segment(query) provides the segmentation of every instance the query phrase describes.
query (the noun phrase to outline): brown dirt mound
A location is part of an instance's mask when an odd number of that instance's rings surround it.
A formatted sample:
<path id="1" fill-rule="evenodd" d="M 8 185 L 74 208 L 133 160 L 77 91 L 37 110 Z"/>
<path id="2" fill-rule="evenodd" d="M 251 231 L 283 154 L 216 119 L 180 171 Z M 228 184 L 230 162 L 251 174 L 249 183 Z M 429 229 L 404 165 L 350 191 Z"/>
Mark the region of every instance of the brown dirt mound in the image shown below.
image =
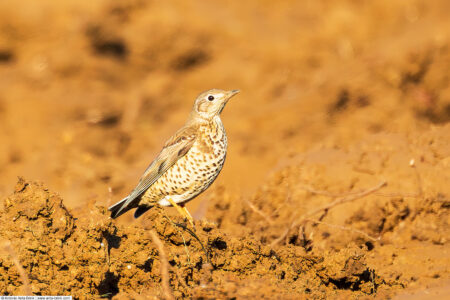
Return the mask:
<path id="1" fill-rule="evenodd" d="M 89 1 L 3 0 L 0 6 L 0 199 L 5 199 L 0 210 L 0 293 L 11 294 L 54 293 L 71 294 L 79 298 L 109 296 L 136 298 L 153 295 L 164 296 L 159 250 L 152 238 L 152 228 L 161 239 L 168 259 L 169 284 L 175 296 L 211 297 L 319 298 L 402 295 L 449 297 L 449 211 L 450 27 L 449 0 L 379 1 L 330 0 L 312 1 L 240 1 L 174 0 L 170 1 L 116 0 Z M 229 139 L 227 161 L 215 184 L 186 206 L 198 220 L 205 218 L 217 225 L 197 221 L 197 234 L 209 252 L 212 268 L 205 264 L 207 256 L 196 239 L 181 228 L 172 226 L 156 209 L 136 222 L 129 213 L 114 221 L 109 220 L 104 209 L 127 194 L 166 139 L 182 125 L 197 94 L 209 88 L 240 89 L 242 93 L 230 102 L 222 115 Z M 11 197 L 18 175 L 43 182 L 60 197 L 33 183 L 21 180 Z M 388 185 L 372 191 L 382 181 Z M 160 211 L 171 215 L 174 209 Z"/>
<path id="2" fill-rule="evenodd" d="M 436 127 L 422 134 L 409 137 L 397 134 L 378 134 L 347 148 L 325 148 L 308 152 L 288 159 L 272 175 L 266 184 L 262 185 L 250 199 L 230 196 L 224 189 L 214 199 L 207 216 L 226 232 L 240 232 L 276 249 L 276 245 L 302 247 L 306 253 L 327 257 L 329 252 L 342 251 L 351 245 L 365 250 L 365 256 L 375 267 L 377 275 L 383 274 L 384 283 L 407 287 L 416 287 L 427 284 L 434 279 L 450 277 L 449 239 L 450 235 L 450 177 L 449 168 L 450 146 L 450 124 L 442 127 Z"/>
<path id="3" fill-rule="evenodd" d="M 175 297 L 205 298 L 263 297 L 269 293 L 271 297 L 294 298 L 301 296 L 325 297 L 325 295 L 350 292 L 354 295 L 370 295 L 381 289 L 386 289 L 390 287 L 366 261 L 367 250 L 356 247 L 349 247 L 340 251 L 317 255 L 308 254 L 302 247 L 286 246 L 270 247 L 250 237 L 233 237 L 224 233 L 213 224 L 198 221 L 196 233 L 206 249 L 205 253 L 200 243 L 185 231 L 173 225 L 161 210 L 155 209 L 146 217 L 145 226 L 117 226 L 102 207 L 90 207 L 88 216 L 76 220 L 65 208 L 60 197 L 49 191 L 41 184 L 29 182 L 20 179 L 13 195 L 4 200 L 0 221 L 1 237 L 11 243 L 9 252 L 4 252 L 0 258 L 0 292 L 5 295 L 18 294 L 28 288 L 36 295 L 57 295 L 69 294 L 82 299 L 87 295 L 109 297 L 116 295 L 135 294 L 164 296 L 161 287 L 160 257 L 149 232 L 154 229 L 163 241 L 169 267 L 168 274 L 171 288 Z M 14 259 L 18 260 L 26 274 L 21 278 L 20 271 L 14 263 Z M 29 282 L 27 288 L 22 281 Z"/>
<path id="4" fill-rule="evenodd" d="M 233 197 L 221 195 L 214 203 L 209 211 L 208 218 L 217 222 L 221 228 L 239 232 L 244 226 L 251 235 L 263 243 L 270 243 L 284 235 L 287 244 L 300 245 L 306 242 L 298 233 L 299 222 L 295 222 L 319 207 L 327 205 L 332 201 L 346 201 L 353 196 L 357 199 L 329 210 L 322 210 L 313 215 L 308 215 L 309 220 L 306 235 L 314 230 L 314 247 L 339 249 L 351 242 L 371 242 L 370 238 L 356 231 L 334 230 L 329 226 L 313 221 L 329 221 L 336 224 L 349 225 L 374 237 L 382 237 L 382 243 L 404 243 L 414 240 L 427 241 L 437 245 L 446 244 L 450 236 L 449 215 L 450 173 L 449 175 L 450 139 L 450 125 L 435 128 L 420 135 L 408 137 L 398 134 L 378 134 L 346 148 L 325 148 L 300 154 L 284 161 L 271 176 L 250 199 L 237 199 Z M 387 186 L 368 195 L 361 200 L 357 195 L 385 181 Z"/>

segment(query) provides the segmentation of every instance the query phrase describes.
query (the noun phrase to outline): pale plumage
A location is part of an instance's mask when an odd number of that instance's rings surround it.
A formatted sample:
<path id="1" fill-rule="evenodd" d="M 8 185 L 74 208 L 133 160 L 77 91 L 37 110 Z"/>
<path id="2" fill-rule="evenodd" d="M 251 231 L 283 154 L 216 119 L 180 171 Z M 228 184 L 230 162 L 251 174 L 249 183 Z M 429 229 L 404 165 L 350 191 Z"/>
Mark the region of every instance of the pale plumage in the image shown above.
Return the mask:
<path id="1" fill-rule="evenodd" d="M 221 120 L 220 114 L 228 100 L 238 92 L 237 90 L 227 91 L 213 89 L 200 94 L 196 100 L 191 113 L 184 127 L 178 131 L 168 140 L 159 154 L 144 173 L 135 189 L 125 198 L 109 208 L 114 219 L 132 208 L 137 208 L 134 217 L 138 217 L 157 203 L 163 206 L 175 205 L 180 213 L 191 220 L 190 214 L 185 208 L 181 209 L 177 204 L 184 208 L 184 203 L 192 199 L 210 186 L 221 170 L 225 160 L 227 147 L 227 137 Z"/>

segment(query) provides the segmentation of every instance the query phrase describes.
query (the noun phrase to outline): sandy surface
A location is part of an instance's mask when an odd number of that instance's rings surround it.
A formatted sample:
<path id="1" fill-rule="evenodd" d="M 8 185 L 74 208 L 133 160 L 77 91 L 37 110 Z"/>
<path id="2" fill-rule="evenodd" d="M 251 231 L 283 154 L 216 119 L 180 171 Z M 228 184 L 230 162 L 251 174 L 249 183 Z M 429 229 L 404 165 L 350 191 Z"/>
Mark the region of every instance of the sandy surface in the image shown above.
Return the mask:
<path id="1" fill-rule="evenodd" d="M 151 297 L 238 298 L 363 298 L 430 299 L 450 297 L 450 25 L 448 1 L 213 1 L 63 1 L 3 1 L 0 7 L 0 294 L 72 295 L 78 298 L 114 297 L 135 299 Z M 137 221 L 129 214 L 111 221 L 105 208 L 127 195 L 166 139 L 184 123 L 197 93 L 210 88 L 241 89 L 241 93 L 230 101 L 222 115 L 229 139 L 229 150 L 224 169 L 210 189 L 187 205 L 196 218 L 196 237 L 172 223 L 183 221 L 170 209 L 154 209 Z M 160 239 L 165 258 L 157 244 Z"/>

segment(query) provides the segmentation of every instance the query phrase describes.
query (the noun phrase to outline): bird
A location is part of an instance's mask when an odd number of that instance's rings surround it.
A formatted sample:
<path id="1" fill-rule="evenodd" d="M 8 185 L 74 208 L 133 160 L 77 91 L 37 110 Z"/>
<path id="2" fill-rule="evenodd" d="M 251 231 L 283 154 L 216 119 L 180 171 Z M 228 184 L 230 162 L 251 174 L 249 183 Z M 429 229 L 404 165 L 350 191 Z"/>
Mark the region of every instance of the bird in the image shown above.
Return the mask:
<path id="1" fill-rule="evenodd" d="M 228 101 L 240 91 L 232 90 L 211 89 L 198 95 L 188 118 L 184 126 L 168 139 L 157 156 L 150 164 L 144 172 L 137 185 L 130 194 L 109 208 L 112 218 L 116 218 L 130 210 L 135 208 L 134 217 L 139 217 L 157 204 L 164 206 L 174 206 L 178 212 L 194 226 L 193 219 L 185 204 L 206 190 L 218 176 L 224 164 L 227 152 L 227 136 L 220 115 Z"/>

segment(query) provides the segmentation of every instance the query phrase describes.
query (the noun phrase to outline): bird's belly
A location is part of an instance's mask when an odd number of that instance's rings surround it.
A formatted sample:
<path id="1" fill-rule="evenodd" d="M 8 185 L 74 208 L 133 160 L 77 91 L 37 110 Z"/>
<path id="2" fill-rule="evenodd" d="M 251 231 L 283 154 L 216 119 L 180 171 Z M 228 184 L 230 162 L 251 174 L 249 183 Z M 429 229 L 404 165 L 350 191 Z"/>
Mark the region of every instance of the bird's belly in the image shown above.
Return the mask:
<path id="1" fill-rule="evenodd" d="M 194 145 L 187 154 L 178 161 L 150 187 L 144 195 L 150 196 L 153 200 L 163 206 L 171 206 L 167 199 L 170 198 L 176 203 L 183 203 L 189 201 L 209 187 L 219 174 L 223 166 L 226 155 L 226 145 L 217 145 L 213 151 L 204 152 L 202 148 Z"/>

